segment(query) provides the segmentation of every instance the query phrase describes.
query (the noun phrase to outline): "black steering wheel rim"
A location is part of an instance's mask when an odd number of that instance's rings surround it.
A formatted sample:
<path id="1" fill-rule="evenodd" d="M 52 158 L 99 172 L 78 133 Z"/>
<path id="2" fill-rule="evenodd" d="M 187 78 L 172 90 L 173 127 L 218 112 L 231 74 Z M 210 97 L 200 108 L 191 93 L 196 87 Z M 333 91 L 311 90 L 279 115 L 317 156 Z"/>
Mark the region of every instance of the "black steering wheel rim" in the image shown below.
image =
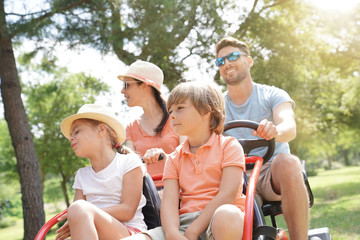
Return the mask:
<path id="1" fill-rule="evenodd" d="M 275 148 L 275 140 L 273 139 L 269 140 L 261 139 L 238 139 L 238 140 L 243 147 L 245 154 L 247 154 L 253 149 L 261 147 L 267 147 L 267 151 L 264 156 L 258 156 L 263 158 L 263 164 L 270 160 L 273 155 Z M 234 120 L 228 122 L 224 125 L 224 129 L 223 132 L 225 132 L 231 129 L 238 128 L 248 128 L 256 130 L 260 124 L 256 122 L 248 120 Z M 248 166 L 247 169 L 249 169 Z"/>

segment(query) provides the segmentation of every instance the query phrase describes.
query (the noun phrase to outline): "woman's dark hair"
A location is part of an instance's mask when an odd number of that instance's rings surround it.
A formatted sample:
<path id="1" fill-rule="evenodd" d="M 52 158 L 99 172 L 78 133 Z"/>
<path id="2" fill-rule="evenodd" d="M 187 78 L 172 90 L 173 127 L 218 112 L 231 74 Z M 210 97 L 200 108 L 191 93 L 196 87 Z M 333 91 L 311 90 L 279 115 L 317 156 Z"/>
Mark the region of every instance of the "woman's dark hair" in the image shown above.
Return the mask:
<path id="1" fill-rule="evenodd" d="M 156 134 L 160 133 L 166 124 L 167 121 L 169 117 L 168 110 L 167 112 L 166 102 L 162 97 L 159 91 L 158 90 L 151 86 L 152 91 L 154 95 L 156 101 L 159 105 L 163 113 L 163 117 L 160 123 L 154 130 L 154 131 Z M 134 79 L 136 80 L 138 85 L 140 85 L 144 83 L 145 82 L 141 81 Z"/>
<path id="2" fill-rule="evenodd" d="M 163 113 L 163 117 L 159 125 L 154 130 L 156 134 L 160 133 L 164 127 L 169 117 L 169 115 L 166 106 L 166 102 L 161 96 L 160 92 L 153 87 L 152 86 L 152 90 L 155 98 L 161 109 Z"/>

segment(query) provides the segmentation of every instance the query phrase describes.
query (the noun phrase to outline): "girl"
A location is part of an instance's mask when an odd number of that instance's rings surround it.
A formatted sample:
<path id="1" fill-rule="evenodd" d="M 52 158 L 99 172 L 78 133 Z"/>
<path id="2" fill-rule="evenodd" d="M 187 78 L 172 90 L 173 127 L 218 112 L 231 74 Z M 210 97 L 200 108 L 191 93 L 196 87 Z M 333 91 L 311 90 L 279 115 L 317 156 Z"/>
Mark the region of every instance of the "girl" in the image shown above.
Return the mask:
<path id="1" fill-rule="evenodd" d="M 61 130 L 65 137 L 69 139 L 72 148 L 77 156 L 89 158 L 91 166 L 78 169 L 73 187 L 75 191 L 74 201 L 68 209 L 67 215 L 62 216 L 59 220 L 67 219 L 66 223 L 56 231 L 57 235 L 56 239 L 65 239 L 71 235 L 71 239 L 120 239 L 147 229 L 141 211 L 146 202 L 145 198 L 142 194 L 142 186 L 145 170 L 140 158 L 121 145 L 125 138 L 125 132 L 121 123 L 116 119 L 116 115 L 109 109 L 95 104 L 84 104 L 77 113 L 66 118 L 61 122 Z"/>

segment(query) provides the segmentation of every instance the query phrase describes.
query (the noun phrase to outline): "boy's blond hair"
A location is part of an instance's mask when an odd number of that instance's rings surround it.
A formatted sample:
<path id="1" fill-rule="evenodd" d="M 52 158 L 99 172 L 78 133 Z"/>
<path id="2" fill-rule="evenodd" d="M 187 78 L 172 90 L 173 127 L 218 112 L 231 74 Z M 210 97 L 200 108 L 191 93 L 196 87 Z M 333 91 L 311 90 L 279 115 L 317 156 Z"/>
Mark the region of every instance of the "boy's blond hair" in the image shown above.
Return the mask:
<path id="1" fill-rule="evenodd" d="M 214 83 L 206 83 L 196 82 L 190 81 L 192 82 L 185 82 L 181 83 L 174 88 L 171 92 L 168 98 L 167 103 L 167 107 L 168 111 L 173 104 L 180 104 L 184 102 L 189 99 L 200 114 L 203 115 L 211 111 L 210 126 L 210 131 L 217 134 L 221 134 L 223 130 L 225 118 L 225 105 L 223 97 L 218 85 Z"/>

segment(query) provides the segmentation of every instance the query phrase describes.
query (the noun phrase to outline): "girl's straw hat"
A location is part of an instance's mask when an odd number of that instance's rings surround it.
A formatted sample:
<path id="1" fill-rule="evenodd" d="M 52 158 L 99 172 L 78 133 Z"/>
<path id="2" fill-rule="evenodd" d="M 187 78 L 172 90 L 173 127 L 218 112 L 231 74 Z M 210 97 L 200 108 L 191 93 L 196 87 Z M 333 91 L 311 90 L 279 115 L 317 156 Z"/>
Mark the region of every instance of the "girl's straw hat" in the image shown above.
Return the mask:
<path id="1" fill-rule="evenodd" d="M 124 78 L 127 77 L 133 78 L 144 82 L 148 85 L 152 86 L 160 92 L 160 89 L 163 83 L 163 81 L 164 77 L 163 72 L 159 67 L 152 63 L 144 61 L 139 60 L 131 64 L 127 72 L 123 75 L 119 75 L 118 78 L 122 81 L 124 81 Z"/>
<path id="2" fill-rule="evenodd" d="M 114 112 L 110 109 L 104 106 L 93 104 L 85 104 L 78 110 L 77 114 L 74 114 L 64 119 L 61 123 L 61 130 L 64 136 L 69 139 L 70 136 L 71 126 L 74 121 L 80 119 L 91 119 L 100 121 L 105 123 L 111 127 L 116 133 L 118 138 L 117 141 L 121 144 L 124 142 L 126 134 L 125 135 L 125 130 L 123 126 L 117 119 L 117 117 Z"/>

